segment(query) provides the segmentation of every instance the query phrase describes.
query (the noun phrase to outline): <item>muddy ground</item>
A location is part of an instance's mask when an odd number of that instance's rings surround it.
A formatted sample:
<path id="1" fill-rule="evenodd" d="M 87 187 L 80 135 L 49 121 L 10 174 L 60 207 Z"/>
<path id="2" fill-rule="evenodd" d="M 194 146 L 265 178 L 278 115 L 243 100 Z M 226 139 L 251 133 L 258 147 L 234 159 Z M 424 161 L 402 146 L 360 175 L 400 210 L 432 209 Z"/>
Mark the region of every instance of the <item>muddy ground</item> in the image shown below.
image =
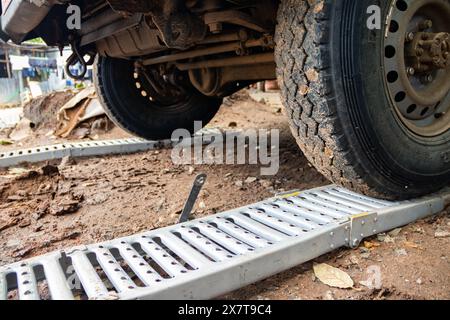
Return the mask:
<path id="1" fill-rule="evenodd" d="M 243 94 L 227 101 L 210 126 L 225 128 L 277 128 L 281 129 L 280 170 L 275 177 L 261 177 L 258 165 L 203 165 L 179 166 L 171 164 L 171 150 L 156 150 L 133 155 L 101 157 L 86 159 L 68 159 L 48 164 L 40 164 L 0 171 L 0 265 L 70 246 L 107 240 L 176 223 L 195 175 L 203 171 L 209 177 L 195 208 L 193 217 L 200 217 L 262 200 L 277 193 L 293 189 L 306 189 L 324 185 L 328 183 L 308 162 L 299 150 L 290 134 L 285 117 L 272 95 L 264 102 L 259 98 L 255 101 Z M 371 239 L 356 250 L 340 250 L 225 296 L 228 299 L 450 299 L 450 208 L 439 215 Z M 314 275 L 312 264 L 324 262 L 347 272 L 356 283 L 353 289 L 334 289 L 320 282 Z M 359 282 L 368 280 L 373 267 L 381 269 L 381 288 L 371 289 Z M 122 137 L 129 135 L 116 128 L 107 138 Z"/>

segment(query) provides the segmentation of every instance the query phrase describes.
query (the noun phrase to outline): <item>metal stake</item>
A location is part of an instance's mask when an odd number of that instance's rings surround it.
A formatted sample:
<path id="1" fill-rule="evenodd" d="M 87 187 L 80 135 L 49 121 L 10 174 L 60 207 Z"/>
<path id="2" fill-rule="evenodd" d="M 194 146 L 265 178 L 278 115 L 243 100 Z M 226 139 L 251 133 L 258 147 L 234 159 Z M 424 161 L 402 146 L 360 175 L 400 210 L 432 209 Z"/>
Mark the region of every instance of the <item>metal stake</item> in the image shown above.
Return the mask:
<path id="1" fill-rule="evenodd" d="M 200 192 L 206 181 L 207 175 L 203 173 L 200 173 L 195 179 L 191 190 L 188 198 L 185 205 L 180 217 L 179 222 L 180 223 L 187 222 Z"/>

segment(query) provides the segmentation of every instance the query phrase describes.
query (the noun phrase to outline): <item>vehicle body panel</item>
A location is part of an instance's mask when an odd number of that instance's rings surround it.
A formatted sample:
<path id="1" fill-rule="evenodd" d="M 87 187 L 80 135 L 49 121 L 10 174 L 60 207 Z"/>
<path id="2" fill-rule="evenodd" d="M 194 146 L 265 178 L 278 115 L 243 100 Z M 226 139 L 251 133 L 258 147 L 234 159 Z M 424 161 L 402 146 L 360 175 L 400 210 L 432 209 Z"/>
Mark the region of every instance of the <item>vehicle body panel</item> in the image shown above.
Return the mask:
<path id="1" fill-rule="evenodd" d="M 12 41 L 19 43 L 35 28 L 39 25 L 49 12 L 55 1 L 46 1 L 32 0 L 28 1 L 22 0 L 2 0 L 2 5 L 1 30 L 3 34 L 7 34 Z M 0 35 L 4 41 L 6 41 L 5 36 Z"/>

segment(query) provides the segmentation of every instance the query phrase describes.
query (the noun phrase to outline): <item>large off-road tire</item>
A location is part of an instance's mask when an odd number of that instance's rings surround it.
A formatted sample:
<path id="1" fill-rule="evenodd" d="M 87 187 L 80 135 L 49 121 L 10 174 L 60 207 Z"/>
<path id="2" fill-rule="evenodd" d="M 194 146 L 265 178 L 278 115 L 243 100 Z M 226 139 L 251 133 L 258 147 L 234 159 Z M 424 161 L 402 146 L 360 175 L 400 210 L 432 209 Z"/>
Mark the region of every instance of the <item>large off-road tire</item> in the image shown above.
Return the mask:
<path id="1" fill-rule="evenodd" d="M 192 87 L 186 78 L 181 75 L 177 76 L 183 78 L 178 85 L 166 84 L 162 79 L 153 79 L 152 82 L 159 86 L 160 91 L 171 85 L 175 88 L 183 88 L 183 93 L 175 96 L 169 93 L 161 95 L 156 93 L 149 85 L 144 77 L 138 75 L 135 71 L 133 63 L 127 60 L 104 57 L 98 57 L 94 69 L 94 81 L 100 101 L 109 117 L 116 125 L 133 134 L 148 139 L 169 139 L 175 129 L 186 129 L 193 133 L 195 128 L 194 121 L 201 121 L 203 126 L 209 123 L 219 109 L 222 102 L 219 98 L 205 96 Z"/>
<path id="2" fill-rule="evenodd" d="M 368 195 L 384 198 L 410 198 L 437 190 L 450 182 L 450 95 L 448 90 L 435 106 L 428 107 L 412 104 L 405 110 L 409 92 L 403 92 L 400 79 L 405 67 L 396 67 L 395 61 L 403 57 L 403 42 L 409 27 L 403 24 L 403 17 L 408 22 L 421 5 L 420 0 L 383 1 L 379 0 L 281 0 L 276 35 L 276 51 L 277 73 L 282 91 L 282 98 L 293 134 L 307 158 L 317 169 L 334 183 Z M 422 3 L 429 6 L 421 10 L 436 17 L 432 32 L 447 32 L 448 22 L 448 0 L 427 0 Z M 381 8 L 381 29 L 369 30 L 366 23 L 369 16 L 367 10 L 373 4 Z M 448 68 L 434 73 L 443 82 L 438 85 L 447 86 L 450 78 Z M 394 18 L 384 26 L 390 9 Z M 429 91 L 425 98 L 433 98 Z M 384 41 L 393 41 L 389 45 Z"/>

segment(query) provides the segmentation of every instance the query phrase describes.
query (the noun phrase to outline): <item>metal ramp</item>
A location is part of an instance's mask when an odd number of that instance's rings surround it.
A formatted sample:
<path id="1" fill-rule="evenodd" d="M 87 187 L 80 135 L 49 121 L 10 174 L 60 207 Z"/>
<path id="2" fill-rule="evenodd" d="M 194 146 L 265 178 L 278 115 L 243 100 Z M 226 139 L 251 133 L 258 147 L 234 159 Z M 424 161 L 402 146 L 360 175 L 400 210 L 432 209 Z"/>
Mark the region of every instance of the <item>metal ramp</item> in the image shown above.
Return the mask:
<path id="1" fill-rule="evenodd" d="M 416 220 L 442 211 L 450 199 L 449 191 L 412 201 L 390 202 L 369 198 L 336 186 L 330 186 L 284 195 L 254 204 L 189 222 L 97 244 L 72 248 L 23 261 L 0 268 L 0 300 L 13 296 L 19 299 L 192 299 L 206 299 L 216 297 L 285 270 L 343 246 L 357 247 L 363 238 L 407 224 Z"/>
<path id="2" fill-rule="evenodd" d="M 133 137 L 131 138 L 83 142 L 69 142 L 58 144 L 24 149 L 11 151 L 0 152 L 0 168 L 5 168 L 25 163 L 32 163 L 57 159 L 61 159 L 67 156 L 76 157 L 83 157 L 100 156 L 118 154 L 128 154 L 164 148 L 169 148 L 178 144 L 178 141 L 167 140 L 153 141 Z M 207 144 L 211 142 L 215 136 L 225 134 L 221 130 L 213 128 L 206 128 L 201 130 L 183 143 L 190 144 L 201 139 L 202 143 Z"/>

